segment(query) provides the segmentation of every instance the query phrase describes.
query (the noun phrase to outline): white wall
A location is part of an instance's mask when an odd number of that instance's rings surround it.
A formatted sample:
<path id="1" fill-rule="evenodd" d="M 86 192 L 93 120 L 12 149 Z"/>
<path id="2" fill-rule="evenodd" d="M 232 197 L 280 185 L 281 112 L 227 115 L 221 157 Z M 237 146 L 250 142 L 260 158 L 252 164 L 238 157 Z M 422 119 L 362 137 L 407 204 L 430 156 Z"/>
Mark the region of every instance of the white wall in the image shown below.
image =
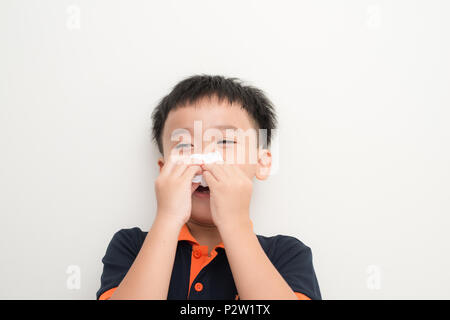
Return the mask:
<path id="1" fill-rule="evenodd" d="M 365 0 L 343 1 L 112 1 L 108 0 L 36 1 L 1 0 L 0 5 L 0 266 L 2 299 L 94 299 L 100 283 L 101 259 L 114 232 L 122 228 L 138 226 L 147 231 L 153 221 L 156 205 L 152 186 L 157 173 L 157 152 L 150 139 L 150 114 L 159 99 L 178 81 L 191 74 L 206 73 L 239 77 L 264 90 L 276 105 L 280 117 L 279 144 L 279 170 L 266 182 L 256 184 L 251 213 L 256 233 L 266 235 L 285 234 L 295 236 L 312 248 L 316 272 L 324 299 L 449 299 L 450 203 L 450 110 L 450 29 L 448 1 L 387 1 Z M 80 289 L 67 289 L 70 265 L 78 266 L 81 274 Z"/>

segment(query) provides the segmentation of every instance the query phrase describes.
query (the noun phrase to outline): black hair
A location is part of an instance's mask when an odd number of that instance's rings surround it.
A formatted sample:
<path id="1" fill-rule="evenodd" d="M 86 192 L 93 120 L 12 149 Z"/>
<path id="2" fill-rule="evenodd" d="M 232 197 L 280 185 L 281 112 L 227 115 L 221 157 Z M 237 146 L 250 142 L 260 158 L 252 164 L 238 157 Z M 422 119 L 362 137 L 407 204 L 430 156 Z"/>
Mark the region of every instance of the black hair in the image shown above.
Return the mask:
<path id="1" fill-rule="evenodd" d="M 235 78 L 228 78 L 218 75 L 203 75 L 196 75 L 186 78 L 174 86 L 172 90 L 169 94 L 162 98 L 156 107 L 153 111 L 151 116 L 153 124 L 152 131 L 152 140 L 155 141 L 161 154 L 163 154 L 162 136 L 165 122 L 170 111 L 187 104 L 192 104 L 203 98 L 216 96 L 220 102 L 224 98 L 228 99 L 230 104 L 237 103 L 241 104 L 241 107 L 246 110 L 256 125 L 256 129 L 259 137 L 259 129 L 264 129 L 265 139 L 260 139 L 263 144 L 262 148 L 269 148 L 272 136 L 272 129 L 275 129 L 277 125 L 277 118 L 273 104 L 266 96 L 263 91 L 255 87 L 243 84 L 242 80 Z"/>

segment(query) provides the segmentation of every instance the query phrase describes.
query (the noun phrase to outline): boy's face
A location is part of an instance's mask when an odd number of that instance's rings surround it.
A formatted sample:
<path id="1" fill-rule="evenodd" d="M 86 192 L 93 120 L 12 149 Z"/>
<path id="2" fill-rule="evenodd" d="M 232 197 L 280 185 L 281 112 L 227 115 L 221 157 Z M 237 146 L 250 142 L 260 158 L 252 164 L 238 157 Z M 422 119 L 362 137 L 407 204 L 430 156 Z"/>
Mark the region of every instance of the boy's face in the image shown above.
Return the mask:
<path id="1" fill-rule="evenodd" d="M 257 143 L 258 137 L 253 121 L 245 110 L 237 104 L 230 105 L 226 99 L 219 102 L 216 97 L 202 99 L 192 105 L 186 105 L 171 111 L 168 115 L 164 128 L 162 140 L 164 153 L 163 157 L 159 158 L 158 164 L 161 170 L 170 155 L 175 154 L 188 157 L 192 154 L 199 153 L 220 152 L 225 163 L 238 166 L 252 181 L 254 177 L 260 180 L 266 179 L 270 173 L 272 158 L 268 149 L 259 149 Z M 213 225 L 210 209 L 209 197 L 197 197 L 194 192 L 192 196 L 192 206 L 191 219 L 206 225 Z"/>

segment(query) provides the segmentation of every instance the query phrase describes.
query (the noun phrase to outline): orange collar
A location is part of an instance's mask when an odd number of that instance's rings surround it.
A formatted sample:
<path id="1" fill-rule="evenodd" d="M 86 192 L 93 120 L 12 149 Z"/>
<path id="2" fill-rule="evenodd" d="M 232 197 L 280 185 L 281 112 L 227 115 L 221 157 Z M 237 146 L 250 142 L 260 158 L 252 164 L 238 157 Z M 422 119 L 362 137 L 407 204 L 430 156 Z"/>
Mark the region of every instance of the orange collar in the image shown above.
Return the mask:
<path id="1" fill-rule="evenodd" d="M 178 237 L 178 241 L 185 240 L 190 242 L 196 245 L 200 245 L 196 239 L 193 236 L 189 230 L 189 229 L 186 223 L 182 227 Z M 217 247 L 225 248 L 224 247 L 224 245 L 222 241 L 221 243 L 216 246 Z"/>
<path id="2" fill-rule="evenodd" d="M 178 241 L 185 240 L 190 242 L 196 245 L 200 245 L 198 242 L 193 236 L 189 230 L 187 224 L 184 224 L 181 229 L 178 237 Z M 216 246 L 217 247 L 225 248 L 224 247 L 224 245 L 222 241 L 221 243 Z M 253 229 L 253 224 L 254 223 L 250 222 L 252 227 Z"/>

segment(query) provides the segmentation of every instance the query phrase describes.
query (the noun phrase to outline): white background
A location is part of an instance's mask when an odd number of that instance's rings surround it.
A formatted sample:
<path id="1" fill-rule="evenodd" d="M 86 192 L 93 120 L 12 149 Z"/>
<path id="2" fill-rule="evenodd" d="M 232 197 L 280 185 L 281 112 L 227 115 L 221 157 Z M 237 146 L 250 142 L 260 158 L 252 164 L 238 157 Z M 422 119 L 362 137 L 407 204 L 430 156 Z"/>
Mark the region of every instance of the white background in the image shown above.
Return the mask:
<path id="1" fill-rule="evenodd" d="M 185 76 L 203 73 L 237 77 L 264 90 L 277 108 L 280 121 L 278 145 L 279 169 L 265 182 L 256 181 L 251 216 L 256 233 L 268 236 L 278 234 L 293 235 L 312 248 L 315 268 L 324 299 L 450 299 L 450 235 L 450 169 L 450 29 L 448 1 L 259 1 L 110 1 L 32 1 L 4 0 L 0 1 L 0 275 L 0 299 L 94 299 L 100 284 L 101 259 L 113 234 L 120 229 L 138 226 L 147 231 L 153 220 L 156 206 L 153 183 L 158 173 L 157 164 L 158 153 L 150 138 L 150 115 L 160 98 Z M 80 289 L 67 286 L 73 264 L 81 271 Z"/>

